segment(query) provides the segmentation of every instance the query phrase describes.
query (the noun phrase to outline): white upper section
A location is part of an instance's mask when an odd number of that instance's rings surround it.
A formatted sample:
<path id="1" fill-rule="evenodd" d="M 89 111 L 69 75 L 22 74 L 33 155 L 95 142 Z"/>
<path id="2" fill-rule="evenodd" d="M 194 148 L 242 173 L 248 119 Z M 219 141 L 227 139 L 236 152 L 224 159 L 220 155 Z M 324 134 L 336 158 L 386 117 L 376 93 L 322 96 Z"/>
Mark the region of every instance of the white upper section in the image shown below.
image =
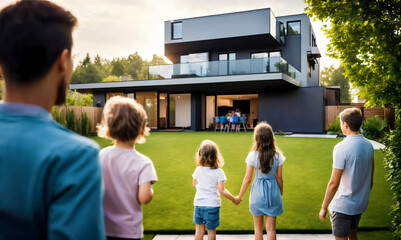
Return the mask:
<path id="1" fill-rule="evenodd" d="M 165 44 L 173 43 L 197 41 L 227 38 L 265 34 L 270 34 L 276 39 L 276 35 L 275 16 L 268 7 L 267 9 L 263 9 L 248 11 L 223 14 L 175 20 L 165 22 Z M 172 40 L 172 22 L 182 22 L 182 39 Z"/>

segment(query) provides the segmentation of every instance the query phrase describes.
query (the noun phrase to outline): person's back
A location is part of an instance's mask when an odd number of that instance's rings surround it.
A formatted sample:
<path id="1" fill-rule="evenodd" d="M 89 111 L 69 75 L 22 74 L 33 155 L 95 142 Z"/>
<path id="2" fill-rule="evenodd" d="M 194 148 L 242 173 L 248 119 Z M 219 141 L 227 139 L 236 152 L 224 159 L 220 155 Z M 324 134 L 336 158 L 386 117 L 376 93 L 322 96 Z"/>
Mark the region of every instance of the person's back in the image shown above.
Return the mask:
<path id="1" fill-rule="evenodd" d="M 100 183 L 101 176 L 97 162 L 98 146 L 94 143 L 69 131 L 54 121 L 49 113 L 41 108 L 37 107 L 35 112 L 30 108 L 29 112 L 24 111 L 25 106 L 18 104 L 0 104 L 0 130 L 2 134 L 0 141 L 0 239 L 97 239 L 102 239 L 103 225 L 101 212 Z M 84 224 L 87 228 L 78 227 Z"/>
<path id="2" fill-rule="evenodd" d="M 103 175 L 104 185 L 104 193 L 103 204 L 105 216 L 105 224 L 107 240 L 122 239 L 139 239 L 144 236 L 143 221 L 142 204 L 147 204 L 153 199 L 153 191 L 152 184 L 157 183 L 157 178 L 156 171 L 152 162 L 149 158 L 135 150 L 135 142 L 144 142 L 144 136 L 148 134 L 149 130 L 146 126 L 147 122 L 147 115 L 142 105 L 138 104 L 135 100 L 125 97 L 115 96 L 108 100 L 103 110 L 103 118 L 101 124 L 98 125 L 98 136 L 113 140 L 114 146 L 105 148 L 100 151 L 100 161 Z"/>
<path id="3" fill-rule="evenodd" d="M 72 31 L 76 24 L 75 17 L 60 7 L 47 1 L 34 1 L 24 0 L 11 5 L 0 11 L 0 74 L 5 78 L 5 91 L 4 102 L 0 106 L 0 239 L 105 239 L 102 206 L 101 205 L 101 173 L 98 158 L 99 147 L 96 143 L 72 132 L 54 121 L 50 113 L 52 106 L 65 103 L 66 92 L 72 73 Z"/>
<path id="4" fill-rule="evenodd" d="M 372 145 L 363 135 L 349 135 L 341 142 L 335 146 L 333 154 L 335 159 L 333 167 L 337 169 L 344 169 L 338 189 L 329 207 L 330 211 L 340 212 L 345 214 L 352 215 L 360 214 L 366 210 L 368 204 L 371 185 L 370 177 L 372 172 L 372 161 L 374 153 Z"/>

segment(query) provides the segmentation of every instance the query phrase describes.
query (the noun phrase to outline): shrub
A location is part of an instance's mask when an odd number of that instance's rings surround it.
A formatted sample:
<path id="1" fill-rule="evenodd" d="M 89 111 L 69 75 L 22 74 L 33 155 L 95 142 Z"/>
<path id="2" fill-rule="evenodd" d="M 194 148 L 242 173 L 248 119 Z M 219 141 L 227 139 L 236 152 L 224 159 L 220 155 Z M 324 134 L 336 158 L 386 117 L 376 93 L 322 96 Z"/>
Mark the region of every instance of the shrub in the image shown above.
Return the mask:
<path id="1" fill-rule="evenodd" d="M 65 125 L 65 117 L 62 111 L 60 111 L 58 107 L 54 106 L 51 113 L 55 121 L 63 125 Z"/>
<path id="2" fill-rule="evenodd" d="M 342 134 L 342 132 L 340 124 L 340 120 L 338 116 L 337 116 L 335 120 L 335 121 L 332 122 L 329 126 L 327 130 L 329 132 L 331 132 L 335 134 Z"/>
<path id="3" fill-rule="evenodd" d="M 70 109 L 69 111 L 67 108 L 66 115 L 66 122 L 65 126 L 69 129 L 73 131 L 76 131 L 77 130 L 75 126 L 76 123 L 74 110 Z"/>
<path id="4" fill-rule="evenodd" d="M 361 127 L 362 131 L 362 132 L 366 138 L 374 140 L 381 140 L 384 136 L 387 131 L 388 133 L 388 126 L 385 120 L 383 120 L 379 117 L 376 115 L 371 117 L 364 120 Z"/>
<path id="5" fill-rule="evenodd" d="M 400 207 L 401 199 L 401 143 L 401 122 L 399 119 L 394 131 L 390 131 L 384 142 L 386 147 L 386 153 L 384 161 L 385 166 L 386 170 L 386 178 L 390 183 L 390 187 L 393 192 L 394 196 L 394 203 L 391 207 L 392 222 L 392 226 L 396 239 L 401 239 L 401 205 Z"/>
<path id="6" fill-rule="evenodd" d="M 89 135 L 91 126 L 87 113 L 83 112 L 81 116 L 81 134 L 85 136 Z"/>

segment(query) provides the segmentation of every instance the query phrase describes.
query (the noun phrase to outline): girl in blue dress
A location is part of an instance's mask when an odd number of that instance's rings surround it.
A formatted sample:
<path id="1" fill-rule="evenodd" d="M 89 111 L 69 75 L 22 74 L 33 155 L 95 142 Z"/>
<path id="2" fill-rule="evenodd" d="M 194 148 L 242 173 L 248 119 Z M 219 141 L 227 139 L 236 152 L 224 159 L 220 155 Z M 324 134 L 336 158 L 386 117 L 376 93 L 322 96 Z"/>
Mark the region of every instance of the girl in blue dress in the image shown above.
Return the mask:
<path id="1" fill-rule="evenodd" d="M 254 131 L 254 140 L 252 150 L 248 155 L 246 159 L 247 166 L 245 175 L 239 195 L 240 201 L 252 181 L 253 173 L 255 170 L 255 178 L 252 185 L 249 202 L 249 209 L 253 216 L 254 226 L 255 240 L 263 239 L 263 224 L 264 216 L 266 223 L 267 239 L 270 240 L 276 239 L 276 232 L 275 228 L 276 222 L 276 216 L 282 214 L 283 210 L 282 196 L 283 190 L 282 165 L 285 159 L 276 144 L 273 131 L 270 125 L 265 122 L 261 122 L 256 127 Z"/>

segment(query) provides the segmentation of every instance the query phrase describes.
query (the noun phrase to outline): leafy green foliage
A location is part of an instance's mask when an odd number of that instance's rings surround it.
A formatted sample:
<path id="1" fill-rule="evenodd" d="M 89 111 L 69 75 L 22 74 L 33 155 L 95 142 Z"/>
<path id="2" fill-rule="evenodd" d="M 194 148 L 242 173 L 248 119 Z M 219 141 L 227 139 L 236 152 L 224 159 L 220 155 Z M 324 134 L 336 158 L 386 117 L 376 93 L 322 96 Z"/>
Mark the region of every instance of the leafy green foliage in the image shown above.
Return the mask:
<path id="1" fill-rule="evenodd" d="M 339 68 L 334 68 L 334 66 L 329 67 L 331 68 L 325 68 L 321 73 L 321 85 L 324 86 L 340 86 L 340 102 L 343 103 L 350 103 L 351 101 L 350 87 L 350 83 L 348 78 L 344 76 L 345 69 L 344 68 L 340 66 Z"/>
<path id="2" fill-rule="evenodd" d="M 81 115 L 81 126 L 80 130 L 81 130 L 80 134 L 85 136 L 88 135 L 89 135 L 91 127 L 91 123 L 90 123 L 87 113 L 83 112 Z"/>
<path id="3" fill-rule="evenodd" d="M 118 77 L 114 75 L 111 75 L 106 77 L 101 81 L 104 82 L 116 82 L 120 81 L 120 77 Z"/>
<path id="4" fill-rule="evenodd" d="M 59 107 L 55 106 L 53 106 L 52 111 L 51 113 L 55 121 L 63 125 L 66 125 L 66 119 L 62 111 L 59 110 Z"/>
<path id="5" fill-rule="evenodd" d="M 364 120 L 361 127 L 364 136 L 369 139 L 376 140 L 381 140 L 389 130 L 387 122 L 376 115 L 371 117 Z"/>
<path id="6" fill-rule="evenodd" d="M 340 124 L 340 120 L 338 116 L 337 116 L 335 120 L 335 121 L 332 122 L 329 126 L 327 130 L 329 132 L 331 132 L 335 134 L 342 134 L 342 132 Z"/>
<path id="7" fill-rule="evenodd" d="M 324 31 L 330 40 L 328 47 L 328 52 L 330 56 L 341 60 L 341 63 L 345 70 L 345 74 L 350 80 L 354 87 L 362 89 L 359 93 L 360 97 L 367 99 L 369 105 L 401 108 L 401 102 L 401 56 L 401 0 L 358 0 L 331 1 L 321 0 L 304 0 L 309 6 L 305 9 L 309 14 L 322 21 L 328 21 L 331 27 L 326 27 Z"/>
<path id="8" fill-rule="evenodd" d="M 162 56 L 153 55 L 152 59 L 153 60 L 149 61 L 142 59 L 140 55 L 136 52 L 131 54 L 126 58 L 116 58 L 111 61 L 105 59 L 101 59 L 100 55 L 96 55 L 92 63 L 91 59 L 88 53 L 76 68 L 73 74 L 71 81 L 72 84 L 87 83 L 107 82 L 116 81 L 120 81 L 120 77 L 124 76 L 129 79 L 136 80 L 143 80 L 148 79 L 148 65 L 155 65 L 166 64 Z"/>
<path id="9" fill-rule="evenodd" d="M 75 125 L 76 123 L 75 118 L 75 114 L 73 110 L 71 109 L 67 109 L 66 114 L 65 126 L 69 129 L 73 131 L 77 130 L 76 129 Z"/>
<path id="10" fill-rule="evenodd" d="M 397 239 L 401 239 L 401 212 L 400 208 L 401 198 L 401 146 L 401 131 L 400 126 L 401 122 L 399 120 L 398 126 L 389 136 L 385 141 L 386 150 L 386 156 L 384 161 L 387 171 L 387 179 L 390 183 L 390 187 L 394 194 L 394 203 L 391 208 L 391 213 L 393 217 L 392 222 L 394 233 Z"/>
<path id="11" fill-rule="evenodd" d="M 82 94 L 75 91 L 69 90 L 68 89 L 67 94 L 66 105 L 71 106 L 93 106 L 93 95 L 91 94 Z"/>
<path id="12" fill-rule="evenodd" d="M 77 118 L 76 119 L 75 114 L 73 109 L 67 109 L 66 111 L 66 115 L 65 117 L 63 111 L 61 111 L 59 107 L 55 106 L 54 105 L 51 112 L 53 117 L 55 121 L 65 126 L 69 129 L 79 134 L 86 136 L 90 134 L 91 132 L 91 123 L 88 116 L 86 112 L 82 112 L 81 114 L 81 118 Z"/>

